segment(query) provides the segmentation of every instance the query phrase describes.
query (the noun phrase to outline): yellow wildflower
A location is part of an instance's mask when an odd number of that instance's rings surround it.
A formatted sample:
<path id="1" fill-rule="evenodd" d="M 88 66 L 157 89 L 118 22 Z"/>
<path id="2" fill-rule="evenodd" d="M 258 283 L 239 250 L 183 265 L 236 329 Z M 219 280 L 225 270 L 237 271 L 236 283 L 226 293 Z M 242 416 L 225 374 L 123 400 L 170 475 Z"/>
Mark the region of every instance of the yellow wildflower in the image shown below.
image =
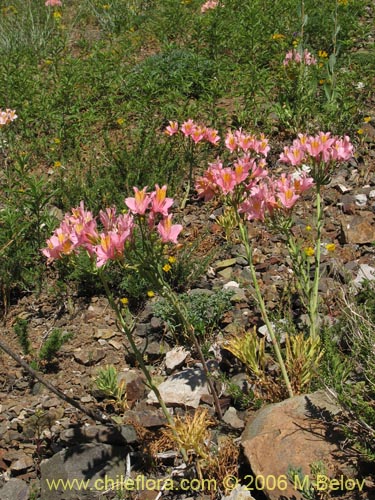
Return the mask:
<path id="1" fill-rule="evenodd" d="M 57 21 L 59 21 L 61 19 L 62 15 L 60 12 L 56 11 L 53 14 L 54 19 Z"/>
<path id="2" fill-rule="evenodd" d="M 365 123 L 369 123 L 371 121 L 371 117 L 370 116 L 366 116 L 366 118 L 365 116 L 363 120 L 364 122 Z"/>
<path id="3" fill-rule="evenodd" d="M 121 126 L 122 125 L 123 125 L 125 121 L 124 118 L 118 118 L 116 121 L 117 124 Z"/>
<path id="4" fill-rule="evenodd" d="M 44 61 L 46 65 L 50 65 L 54 62 L 52 60 L 48 59 L 47 59 Z"/>
<path id="5" fill-rule="evenodd" d="M 54 163 L 54 167 L 56 168 L 60 168 L 62 165 L 63 164 L 59 161 L 55 161 Z"/>
<path id="6" fill-rule="evenodd" d="M 305 229 L 307 230 L 305 231 L 311 231 L 312 229 L 313 228 L 309 225 L 307 225 Z"/>
<path id="7" fill-rule="evenodd" d="M 123 305 L 127 305 L 129 302 L 128 298 L 124 297 L 120 299 L 120 301 Z"/>
<path id="8" fill-rule="evenodd" d="M 102 7 L 104 10 L 109 10 L 110 9 L 110 5 L 108 4 L 103 4 Z"/>
<path id="9" fill-rule="evenodd" d="M 172 264 L 176 262 L 176 258 L 174 256 L 170 256 L 168 257 L 168 261 L 171 265 Z"/>
<path id="10" fill-rule="evenodd" d="M 325 247 L 328 252 L 332 252 L 335 251 L 336 247 L 337 246 L 333 243 L 329 243 L 328 245 L 327 243 Z"/>
<path id="11" fill-rule="evenodd" d="M 363 135 L 364 131 L 361 127 L 360 129 L 357 130 L 357 134 L 359 135 Z"/>
<path id="12" fill-rule="evenodd" d="M 276 33 L 272 35 L 271 39 L 274 40 L 280 40 L 285 39 L 285 35 L 278 33 Z"/>
<path id="13" fill-rule="evenodd" d="M 165 264 L 162 269 L 163 269 L 164 272 L 169 272 L 171 270 L 171 266 L 169 264 Z"/>
<path id="14" fill-rule="evenodd" d="M 56 136 L 53 140 L 54 143 L 56 144 L 60 144 L 61 142 L 62 141 L 58 138 Z"/>
<path id="15" fill-rule="evenodd" d="M 319 82 L 320 85 L 323 85 L 325 83 L 325 79 L 320 79 Z"/>
<path id="16" fill-rule="evenodd" d="M 310 247 L 308 247 L 304 249 L 305 254 L 310 257 L 311 256 L 313 256 L 315 252 L 314 248 Z"/>
<path id="17" fill-rule="evenodd" d="M 318 57 L 323 59 L 328 58 L 328 53 L 324 50 L 319 50 L 318 53 Z"/>
<path id="18" fill-rule="evenodd" d="M 147 291 L 147 296 L 151 298 L 155 296 L 155 294 L 152 290 L 148 290 L 150 291 Z"/>

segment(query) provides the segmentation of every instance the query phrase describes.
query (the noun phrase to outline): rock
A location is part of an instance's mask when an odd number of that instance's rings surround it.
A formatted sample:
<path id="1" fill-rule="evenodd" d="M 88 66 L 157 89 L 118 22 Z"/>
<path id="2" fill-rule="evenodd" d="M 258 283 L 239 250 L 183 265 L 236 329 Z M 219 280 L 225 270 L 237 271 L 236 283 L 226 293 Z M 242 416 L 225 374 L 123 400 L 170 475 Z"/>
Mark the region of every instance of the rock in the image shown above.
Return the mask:
<path id="1" fill-rule="evenodd" d="M 100 492 L 105 480 L 110 484 L 111 479 L 115 482 L 117 478 L 124 477 L 126 469 L 126 459 L 127 453 L 126 448 L 119 446 L 114 446 L 107 444 L 83 444 L 58 452 L 50 459 L 42 461 L 41 466 L 41 498 L 44 500 L 54 500 L 58 499 L 65 500 L 90 500 L 97 496 Z M 81 481 L 87 481 L 87 485 L 83 488 L 78 489 L 76 483 L 71 483 L 73 489 L 63 488 L 61 483 L 54 488 L 47 487 L 51 481 L 60 479 L 64 481 L 68 480 L 72 481 L 76 478 L 78 485 L 82 485 Z"/>
<path id="2" fill-rule="evenodd" d="M 18 473 L 26 470 L 34 466 L 34 462 L 32 458 L 28 455 L 22 454 L 16 461 L 11 464 L 10 469 L 12 472 L 16 472 Z"/>
<path id="3" fill-rule="evenodd" d="M 110 329 L 100 328 L 98 328 L 97 331 L 94 336 L 96 340 L 97 339 L 102 339 L 106 340 L 110 339 L 116 335 L 116 332 Z"/>
<path id="4" fill-rule="evenodd" d="M 335 478 L 335 468 L 339 463 L 335 463 L 334 454 L 339 452 L 339 443 L 327 439 L 327 430 L 325 424 L 317 417 L 312 415 L 319 415 L 321 409 L 337 414 L 340 410 L 323 390 L 312 394 L 293 397 L 280 403 L 270 405 L 260 409 L 247 424 L 241 439 L 245 455 L 255 476 L 263 475 L 265 477 L 287 477 L 288 467 L 301 468 L 304 477 L 310 474 L 310 465 L 319 460 L 323 461 L 327 469 L 327 474 Z M 293 484 L 286 479 L 285 484 L 285 489 L 265 489 L 265 493 L 269 499 L 274 500 L 281 498 L 294 498 L 298 500 L 303 500 L 300 492 L 295 489 Z"/>
<path id="5" fill-rule="evenodd" d="M 104 349 L 99 348 L 95 348 L 86 350 L 86 349 L 79 348 L 73 352 L 73 356 L 76 362 L 83 365 L 87 366 L 91 366 L 96 364 L 104 358 L 106 354 Z"/>
<path id="6" fill-rule="evenodd" d="M 216 261 L 213 265 L 215 271 L 219 271 L 233 266 L 236 264 L 236 258 L 232 258 L 223 260 L 219 261 Z"/>
<path id="7" fill-rule="evenodd" d="M 241 419 L 238 416 L 236 409 L 233 407 L 229 407 L 227 411 L 225 413 L 223 417 L 223 421 L 235 429 L 243 429 L 245 426 L 245 422 Z"/>
<path id="8" fill-rule="evenodd" d="M 206 377 L 202 369 L 198 368 L 188 368 L 170 377 L 158 386 L 161 396 L 166 404 L 170 406 L 177 406 L 197 408 L 203 395 L 209 395 L 209 392 Z M 156 396 L 151 391 L 148 396 L 148 403 L 153 404 L 157 402 Z"/>
<path id="9" fill-rule="evenodd" d="M 363 215 L 359 216 L 343 216 L 341 219 L 341 229 L 342 233 L 341 237 L 342 243 L 352 244 L 350 243 L 359 244 L 371 243 L 375 241 L 375 227 L 372 213 L 368 212 L 363 212 Z"/>
<path id="10" fill-rule="evenodd" d="M 229 290 L 237 289 L 239 288 L 239 284 L 235 281 L 230 281 L 222 286 L 224 290 L 230 289 Z"/>
<path id="11" fill-rule="evenodd" d="M 146 392 L 145 379 L 144 375 L 139 370 L 131 369 L 126 371 L 119 374 L 118 379 L 118 383 L 125 382 L 126 388 L 126 395 L 127 401 L 130 406 L 144 397 Z"/>
<path id="12" fill-rule="evenodd" d="M 167 352 L 165 361 L 166 369 L 167 373 L 172 373 L 175 369 L 180 368 L 186 359 L 189 353 L 184 347 L 178 346 L 180 347 L 175 347 L 175 348 L 168 352 Z"/>
<path id="13" fill-rule="evenodd" d="M 148 359 L 150 362 L 154 361 L 158 361 L 159 359 L 163 357 L 170 348 L 170 346 L 164 341 L 153 341 L 151 342 L 146 344 L 146 348 L 145 352 L 147 355 Z"/>
<path id="14" fill-rule="evenodd" d="M 28 484 L 24 481 L 20 479 L 16 478 L 11 478 L 0 490 L 0 498 L 3 500 L 29 500 L 30 497 L 29 492 L 29 488 Z"/>
<path id="15" fill-rule="evenodd" d="M 355 286 L 360 287 L 363 281 L 368 280 L 372 281 L 375 280 L 375 268 L 367 264 L 362 264 L 359 266 L 359 270 L 356 277 L 354 281 Z"/>
<path id="16" fill-rule="evenodd" d="M 94 443 L 92 442 L 117 445 L 124 445 L 137 442 L 137 435 L 133 426 L 129 425 L 120 427 L 121 429 L 112 426 L 96 425 L 92 425 L 88 426 L 84 426 L 66 429 L 61 432 L 60 436 L 60 440 L 65 443 Z"/>
<path id="17" fill-rule="evenodd" d="M 361 207 L 365 207 L 367 203 L 367 198 L 366 194 L 362 193 L 360 194 L 356 194 L 354 197 L 355 202 L 356 206 Z"/>
<path id="18" fill-rule="evenodd" d="M 234 489 L 230 492 L 230 494 L 226 496 L 222 496 L 221 500 L 255 500 L 253 496 L 251 494 L 248 487 L 239 485 Z"/>

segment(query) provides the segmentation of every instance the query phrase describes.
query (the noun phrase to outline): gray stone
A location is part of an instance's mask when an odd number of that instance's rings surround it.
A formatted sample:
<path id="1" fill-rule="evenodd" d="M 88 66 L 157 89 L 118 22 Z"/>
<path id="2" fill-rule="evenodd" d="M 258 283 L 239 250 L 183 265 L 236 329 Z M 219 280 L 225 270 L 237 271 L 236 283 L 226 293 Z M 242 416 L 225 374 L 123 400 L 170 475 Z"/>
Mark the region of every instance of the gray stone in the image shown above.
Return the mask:
<path id="1" fill-rule="evenodd" d="M 26 482 L 20 479 L 14 478 L 8 481 L 0 490 L 0 496 L 1 500 L 29 500 L 29 487 Z"/>
<path id="2" fill-rule="evenodd" d="M 182 366 L 182 365 L 185 361 L 189 353 L 184 347 L 180 346 L 179 347 L 175 347 L 175 348 L 168 352 L 167 351 L 165 362 L 167 373 L 171 373 L 174 370 Z"/>
<path id="3" fill-rule="evenodd" d="M 251 494 L 248 487 L 247 486 L 239 485 L 231 491 L 229 495 L 225 496 L 222 496 L 221 500 L 255 500 L 253 496 Z"/>
<path id="4" fill-rule="evenodd" d="M 233 407 L 229 407 L 227 411 L 225 413 L 223 417 L 223 421 L 235 429 L 243 429 L 245 426 L 245 422 L 241 419 L 238 416 L 236 409 Z"/>
<path id="5" fill-rule="evenodd" d="M 365 207 L 367 203 L 367 198 L 366 194 L 362 193 L 354 195 L 354 198 L 356 206 L 361 207 Z"/>
<path id="6" fill-rule="evenodd" d="M 357 275 L 354 281 L 355 286 L 360 287 L 363 281 L 368 280 L 372 281 L 375 280 L 375 268 L 367 264 L 361 264 L 358 271 Z"/>
<path id="7" fill-rule="evenodd" d="M 73 352 L 73 356 L 76 362 L 83 365 L 87 366 L 91 366 L 96 364 L 100 361 L 105 358 L 105 350 L 100 348 L 95 348 L 84 350 L 80 348 Z"/>
<path id="8" fill-rule="evenodd" d="M 83 444 L 61 451 L 54 455 L 51 459 L 45 460 L 41 463 L 41 498 L 44 500 L 91 500 L 97 497 L 100 492 L 99 487 L 103 486 L 105 479 L 110 479 L 115 480 L 125 476 L 126 466 L 126 448 L 120 446 L 116 446 L 94 443 L 96 444 Z M 63 488 L 61 484 L 54 489 L 48 487 L 48 482 L 59 479 L 71 481 L 75 479 L 79 485 L 81 480 L 88 481 L 87 487 L 78 489 L 72 482 L 72 489 Z M 95 483 L 99 488 L 95 490 Z"/>
<path id="9" fill-rule="evenodd" d="M 203 395 L 209 395 L 209 392 L 206 377 L 202 369 L 198 368 L 188 368 L 170 377 L 158 386 L 161 396 L 166 404 L 170 406 L 177 406 L 197 408 Z M 157 402 L 156 396 L 151 391 L 148 396 L 148 403 L 153 404 Z"/>

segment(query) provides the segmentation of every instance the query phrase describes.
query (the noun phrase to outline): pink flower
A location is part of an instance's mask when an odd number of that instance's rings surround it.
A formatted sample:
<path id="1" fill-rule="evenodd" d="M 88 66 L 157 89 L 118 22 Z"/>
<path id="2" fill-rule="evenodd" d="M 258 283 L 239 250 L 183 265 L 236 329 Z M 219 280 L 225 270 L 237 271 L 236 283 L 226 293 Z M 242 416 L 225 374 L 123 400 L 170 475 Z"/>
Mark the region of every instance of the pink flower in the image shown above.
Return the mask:
<path id="1" fill-rule="evenodd" d="M 349 137 L 345 136 L 344 138 L 336 138 L 332 148 L 332 159 L 339 161 L 348 161 L 353 155 L 353 151 L 354 149 Z"/>
<path id="2" fill-rule="evenodd" d="M 0 110 L 0 127 L 5 125 L 13 121 L 19 117 L 16 114 L 15 110 L 7 109 L 4 111 Z"/>
<path id="3" fill-rule="evenodd" d="M 230 168 L 224 168 L 217 172 L 216 184 L 221 188 L 221 189 L 224 195 L 226 195 L 234 190 L 235 186 L 237 185 L 235 172 Z"/>
<path id="4" fill-rule="evenodd" d="M 193 120 L 191 119 L 186 120 L 181 126 L 181 132 L 187 137 L 191 136 L 196 126 Z"/>
<path id="5" fill-rule="evenodd" d="M 300 166 L 302 163 L 305 155 L 303 150 L 301 147 L 297 146 L 293 146 L 289 147 L 284 147 L 284 152 L 280 154 L 279 159 L 281 162 L 290 164 L 294 166 Z"/>
<path id="6" fill-rule="evenodd" d="M 137 187 L 133 187 L 135 194 L 134 198 L 129 197 L 125 199 L 125 203 L 130 210 L 133 214 L 144 215 L 151 201 L 151 196 L 146 192 L 147 186 L 140 191 Z"/>
<path id="7" fill-rule="evenodd" d="M 166 195 L 167 186 L 165 184 L 161 189 L 157 183 L 155 186 L 155 191 L 151 195 L 151 210 L 155 213 L 159 213 L 163 215 L 167 217 L 169 208 L 173 205 L 173 198 L 167 198 Z"/>
<path id="8" fill-rule="evenodd" d="M 45 5 L 46 6 L 53 6 L 51 7 L 58 6 L 62 6 L 62 4 L 61 0 L 46 0 Z"/>
<path id="9" fill-rule="evenodd" d="M 205 136 L 205 140 L 206 140 L 212 144 L 215 145 L 220 141 L 220 137 L 217 130 L 210 128 L 206 128 Z"/>
<path id="10" fill-rule="evenodd" d="M 172 213 L 166 217 L 158 224 L 157 229 L 163 243 L 171 242 L 177 245 L 177 239 L 179 234 L 183 228 L 183 226 L 179 224 L 172 225 Z"/>
<path id="11" fill-rule="evenodd" d="M 191 138 L 194 142 L 196 144 L 205 138 L 206 132 L 206 127 L 202 126 L 195 126 L 192 131 L 190 135 Z"/>
<path id="12" fill-rule="evenodd" d="M 51 238 L 47 240 L 47 248 L 42 249 L 42 253 L 48 258 L 48 262 L 51 262 L 52 260 L 59 259 L 64 255 L 68 255 L 72 253 L 75 247 L 75 246 L 71 238 L 69 226 L 63 221 L 60 226 L 54 232 Z"/>
<path id="13" fill-rule="evenodd" d="M 177 133 L 178 131 L 178 122 L 174 121 L 169 121 L 169 125 L 166 127 L 165 132 L 167 135 L 171 136 Z"/>
<path id="14" fill-rule="evenodd" d="M 201 12 L 203 13 L 208 10 L 211 9 L 213 9 L 217 7 L 219 2 L 217 1 L 219 0 L 207 0 L 201 7 Z"/>
<path id="15" fill-rule="evenodd" d="M 238 145 L 236 136 L 230 131 L 228 131 L 228 132 L 225 139 L 225 146 L 232 152 L 234 152 L 237 148 Z"/>

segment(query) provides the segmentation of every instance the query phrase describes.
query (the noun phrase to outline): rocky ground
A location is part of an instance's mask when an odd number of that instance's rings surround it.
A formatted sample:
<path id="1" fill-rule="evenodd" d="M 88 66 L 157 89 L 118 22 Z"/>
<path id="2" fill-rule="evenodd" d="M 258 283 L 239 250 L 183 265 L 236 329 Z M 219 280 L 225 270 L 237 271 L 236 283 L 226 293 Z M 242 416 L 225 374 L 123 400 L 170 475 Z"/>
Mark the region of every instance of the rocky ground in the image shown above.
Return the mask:
<path id="1" fill-rule="evenodd" d="M 48 491 L 45 478 L 99 478 L 106 472 L 112 477 L 130 472 L 131 477 L 141 474 L 151 477 L 166 477 L 181 464 L 178 455 L 160 442 L 154 453 L 153 464 L 149 457 L 151 443 L 160 437 L 165 420 L 144 384 L 141 373 L 126 350 L 126 343 L 105 297 L 78 298 L 75 294 L 57 295 L 50 288 L 38 296 L 25 296 L 11 308 L 4 320 L 1 337 L 15 352 L 21 353 L 13 328 L 14 322 L 20 317 L 29 320 L 31 338 L 34 348 L 56 327 L 73 334 L 73 338 L 61 348 L 56 365 L 43 374 L 46 379 L 68 395 L 91 409 L 99 408 L 105 413 L 120 416 L 118 429 L 99 424 L 53 395 L 4 353 L 0 354 L 0 499 L 50 499 L 113 498 L 115 493 L 99 491 Z M 325 459 L 330 473 L 338 477 L 352 478 L 357 474 L 354 461 L 341 451 L 342 435 L 329 440 L 319 414 L 306 413 L 306 398 L 302 397 L 264 408 L 254 419 L 254 410 L 240 411 L 233 406 L 233 400 L 224 382 L 217 381 L 225 424 L 216 422 L 211 429 L 212 447 L 218 446 L 227 435 L 242 454 L 226 464 L 227 472 L 242 478 L 251 473 L 277 478 L 285 475 L 286 462 L 306 468 L 316 458 Z M 368 124 L 362 149 L 346 167 L 340 168 L 324 192 L 326 224 L 323 244 L 336 243 L 335 252 L 323 252 L 320 291 L 327 321 L 339 316 L 336 299 L 350 277 L 359 284 L 364 277 L 375 278 L 375 130 Z M 184 237 L 188 242 L 203 234 L 200 250 L 202 254 L 215 246 L 218 250 L 214 261 L 194 289 L 209 290 L 230 287 L 235 291 L 231 299 L 233 308 L 223 319 L 220 332 L 216 332 L 210 349 L 214 354 L 209 366 L 211 371 L 224 370 L 228 379 L 242 388 L 246 375 L 240 364 L 235 364 L 220 347 L 220 342 L 233 331 L 234 323 L 246 327 L 261 325 L 252 299 L 248 268 L 239 244 L 234 238 L 230 245 L 226 245 L 215 218 L 222 208 L 193 202 L 180 215 L 184 225 Z M 198 407 L 206 408 L 214 420 L 214 408 L 201 365 L 191 347 L 177 347 L 162 321 L 153 315 L 152 304 L 157 298 L 149 299 L 139 316 L 135 334 L 137 344 L 144 347 L 146 359 L 169 407 L 177 416 Z M 250 225 L 249 230 L 254 242 L 256 268 L 269 310 L 277 311 L 282 290 L 286 290 L 290 272 L 284 244 L 276 237 L 256 225 Z M 99 368 L 110 364 L 115 366 L 126 384 L 128 408 L 121 410 L 102 398 L 93 381 Z M 226 497 L 223 486 L 217 493 L 218 498 L 272 498 L 300 498 L 298 491 L 284 488 L 282 482 L 279 489 L 270 484 L 261 492 L 236 490 Z M 138 492 L 128 493 L 133 498 L 190 498 L 199 494 L 162 492 L 139 488 Z M 358 488 L 340 498 L 375 498 L 374 483 L 369 475 L 364 480 L 362 493 Z M 316 408 L 330 408 L 333 415 L 337 410 L 334 401 L 319 393 L 310 398 Z M 297 231 L 305 232 L 310 205 L 308 197 L 298 213 Z M 286 458 L 286 450 L 294 450 L 294 454 Z M 252 489 L 248 478 L 241 481 Z M 311 432 L 318 438 L 310 441 Z M 215 497 L 204 491 L 206 498 Z"/>

